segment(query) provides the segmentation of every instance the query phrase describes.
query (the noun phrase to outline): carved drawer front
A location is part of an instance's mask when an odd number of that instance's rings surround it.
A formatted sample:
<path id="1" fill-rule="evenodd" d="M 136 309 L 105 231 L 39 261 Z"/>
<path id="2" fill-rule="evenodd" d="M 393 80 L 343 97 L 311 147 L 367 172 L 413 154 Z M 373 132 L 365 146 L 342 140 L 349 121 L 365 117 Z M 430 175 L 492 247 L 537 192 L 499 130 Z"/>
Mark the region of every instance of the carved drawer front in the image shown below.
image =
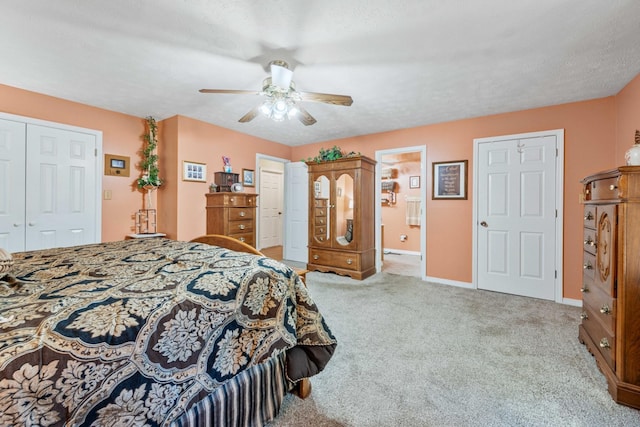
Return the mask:
<path id="1" fill-rule="evenodd" d="M 327 233 L 327 231 L 326 226 L 316 226 L 315 229 L 314 235 L 318 237 L 321 241 L 325 239 L 320 239 L 320 237 L 322 237 L 326 239 Z"/>
<path id="2" fill-rule="evenodd" d="M 595 283 L 600 286 L 612 296 L 616 297 L 614 288 L 615 278 L 615 244 L 616 222 L 616 205 L 603 205 L 597 207 L 597 240 L 595 245 L 596 249 L 596 260 Z"/>
<path id="3" fill-rule="evenodd" d="M 584 226 L 587 227 L 595 229 L 596 225 L 596 207 L 587 205 L 585 206 L 584 207 L 584 214 L 583 218 L 584 222 Z"/>
<path id="4" fill-rule="evenodd" d="M 596 259 L 595 255 L 585 251 L 583 259 L 583 280 L 590 282 L 588 283 L 593 283 L 595 277 Z"/>
<path id="5" fill-rule="evenodd" d="M 254 233 L 251 232 L 247 233 L 230 233 L 229 236 L 248 244 L 255 247 L 254 244 L 253 234 Z"/>
<path id="6" fill-rule="evenodd" d="M 253 222 L 251 219 L 232 221 L 229 222 L 229 233 L 245 233 L 253 231 Z"/>
<path id="7" fill-rule="evenodd" d="M 613 337 L 615 334 L 616 306 L 616 300 L 597 287 L 593 287 L 590 291 L 583 294 L 584 305 L 589 307 L 595 315 L 595 317 L 607 330 Z"/>
<path id="8" fill-rule="evenodd" d="M 598 315 L 592 310 L 590 306 L 586 305 L 583 308 L 583 314 L 582 325 L 598 348 L 590 350 L 600 352 L 612 370 L 615 370 L 615 339 L 598 320 Z"/>
<path id="9" fill-rule="evenodd" d="M 310 252 L 310 257 L 309 262 L 314 264 L 332 266 L 343 269 L 354 270 L 360 270 L 360 255 L 356 253 L 350 253 L 318 250 L 312 249 Z"/>
<path id="10" fill-rule="evenodd" d="M 596 254 L 597 241 L 596 230 L 587 228 L 585 228 L 583 232 L 583 246 L 584 250 L 594 255 Z"/>
<path id="11" fill-rule="evenodd" d="M 229 220 L 232 221 L 248 219 L 251 220 L 254 216 L 254 208 L 229 208 Z"/>
<path id="12" fill-rule="evenodd" d="M 316 224 L 319 225 L 326 226 L 326 221 L 325 217 L 316 217 Z"/>
<path id="13" fill-rule="evenodd" d="M 591 200 L 614 200 L 619 197 L 618 192 L 618 177 L 612 177 L 614 178 L 603 179 L 591 182 Z"/>
<path id="14" fill-rule="evenodd" d="M 316 198 L 315 201 L 315 207 L 326 207 L 327 205 L 327 199 L 320 199 Z"/>

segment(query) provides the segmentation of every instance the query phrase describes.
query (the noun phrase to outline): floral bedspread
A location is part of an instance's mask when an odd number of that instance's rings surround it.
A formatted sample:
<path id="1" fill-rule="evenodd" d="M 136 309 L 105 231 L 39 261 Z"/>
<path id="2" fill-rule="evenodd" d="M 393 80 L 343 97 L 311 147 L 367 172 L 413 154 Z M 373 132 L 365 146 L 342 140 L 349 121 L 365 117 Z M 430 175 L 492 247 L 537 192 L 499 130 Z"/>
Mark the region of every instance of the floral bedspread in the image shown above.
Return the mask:
<path id="1" fill-rule="evenodd" d="M 11 273 L 19 283 L 0 279 L 0 425 L 51 425 L 142 426 L 166 425 L 231 377 L 296 345 L 315 346 L 335 346 L 335 340 L 298 276 L 285 265 L 270 259 L 201 244 L 159 239 L 135 239 L 124 241 L 14 254 L 15 265 Z"/>

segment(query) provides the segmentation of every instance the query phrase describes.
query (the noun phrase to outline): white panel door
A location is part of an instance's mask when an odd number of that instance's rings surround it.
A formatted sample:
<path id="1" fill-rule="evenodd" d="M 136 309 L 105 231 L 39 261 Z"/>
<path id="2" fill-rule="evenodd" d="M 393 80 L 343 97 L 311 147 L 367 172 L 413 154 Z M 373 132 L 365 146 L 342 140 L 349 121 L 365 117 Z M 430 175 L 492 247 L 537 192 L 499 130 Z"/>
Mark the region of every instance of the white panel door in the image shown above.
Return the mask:
<path id="1" fill-rule="evenodd" d="M 308 174 L 307 165 L 303 162 L 293 162 L 285 164 L 286 179 L 285 241 L 283 253 L 284 259 L 294 261 L 308 263 L 308 252 L 307 248 L 308 240 Z"/>
<path id="2" fill-rule="evenodd" d="M 25 157 L 26 153 L 25 148 L 26 123 L 0 119 L 0 246 L 10 252 L 24 251 L 25 245 Z"/>
<path id="3" fill-rule="evenodd" d="M 478 154 L 478 234 L 477 238 L 478 276 L 478 288 L 488 290 L 551 300 L 555 300 L 556 196 L 556 136 L 542 136 L 538 137 L 480 143 Z"/>
<path id="4" fill-rule="evenodd" d="M 97 242 L 97 229 L 100 225 L 95 223 L 97 204 L 96 149 L 97 143 L 95 135 L 38 125 L 28 125 L 27 129 L 26 220 L 26 250 L 70 246 Z"/>
<path id="5" fill-rule="evenodd" d="M 282 245 L 282 229 L 283 201 L 284 184 L 283 173 L 264 170 L 260 170 L 260 197 L 259 208 L 260 212 L 259 245 L 259 249 Z"/>

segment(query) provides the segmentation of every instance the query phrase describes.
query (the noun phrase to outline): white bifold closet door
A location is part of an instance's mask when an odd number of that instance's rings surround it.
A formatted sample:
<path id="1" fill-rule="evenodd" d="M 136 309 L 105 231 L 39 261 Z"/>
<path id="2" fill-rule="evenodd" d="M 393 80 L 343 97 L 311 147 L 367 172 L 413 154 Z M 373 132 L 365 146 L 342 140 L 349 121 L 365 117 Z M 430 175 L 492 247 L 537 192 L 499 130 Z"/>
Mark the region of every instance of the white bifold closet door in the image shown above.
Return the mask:
<path id="1" fill-rule="evenodd" d="M 97 222 L 99 184 L 97 170 L 97 146 L 96 135 L 59 128 L 10 120 L 0 119 L 0 246 L 12 252 L 78 245 L 99 242 L 100 226 Z"/>

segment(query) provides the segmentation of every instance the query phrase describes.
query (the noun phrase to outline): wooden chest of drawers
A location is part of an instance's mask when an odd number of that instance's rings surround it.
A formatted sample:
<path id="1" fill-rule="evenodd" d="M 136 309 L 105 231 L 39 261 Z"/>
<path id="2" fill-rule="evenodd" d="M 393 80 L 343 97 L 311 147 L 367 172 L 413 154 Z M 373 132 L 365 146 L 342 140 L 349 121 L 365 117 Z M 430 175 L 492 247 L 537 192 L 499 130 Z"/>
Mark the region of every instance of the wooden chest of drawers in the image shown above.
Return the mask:
<path id="1" fill-rule="evenodd" d="M 256 201 L 258 194 L 248 194 L 225 192 L 218 193 L 206 193 L 207 203 L 206 207 L 207 213 L 207 219 L 206 234 L 220 234 L 233 237 L 254 247 L 256 246 L 255 231 Z"/>
<path id="2" fill-rule="evenodd" d="M 599 367 L 607 379 L 609 391 L 615 401 L 636 408 L 640 408 L 640 189 L 640 167 L 627 166 L 589 176 L 582 180 L 584 204 L 583 229 L 583 305 L 582 320 L 579 330 L 579 338 L 594 356 Z"/>

